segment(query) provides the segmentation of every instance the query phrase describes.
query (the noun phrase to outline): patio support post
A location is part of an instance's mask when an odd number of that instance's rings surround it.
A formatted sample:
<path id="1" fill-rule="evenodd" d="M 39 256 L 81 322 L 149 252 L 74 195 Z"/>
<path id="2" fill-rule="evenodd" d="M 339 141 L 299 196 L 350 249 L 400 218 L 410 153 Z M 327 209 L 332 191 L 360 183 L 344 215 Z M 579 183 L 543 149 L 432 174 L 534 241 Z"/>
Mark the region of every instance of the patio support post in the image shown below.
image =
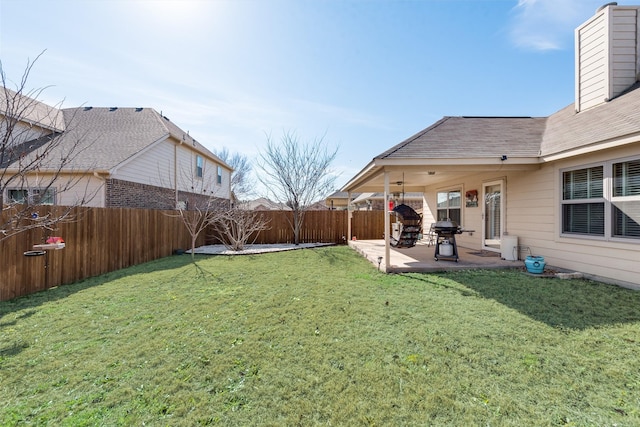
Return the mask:
<path id="1" fill-rule="evenodd" d="M 384 204 L 383 209 L 385 217 L 384 218 L 384 243 L 385 251 L 384 255 L 385 265 L 385 272 L 388 271 L 390 263 L 390 217 L 388 212 L 389 182 L 389 172 L 385 170 L 384 175 Z"/>
<path id="2" fill-rule="evenodd" d="M 344 243 L 347 243 L 352 239 L 352 217 L 353 215 L 351 205 L 351 198 L 352 194 L 349 190 L 347 193 L 347 237 L 346 235 L 347 242 Z"/>

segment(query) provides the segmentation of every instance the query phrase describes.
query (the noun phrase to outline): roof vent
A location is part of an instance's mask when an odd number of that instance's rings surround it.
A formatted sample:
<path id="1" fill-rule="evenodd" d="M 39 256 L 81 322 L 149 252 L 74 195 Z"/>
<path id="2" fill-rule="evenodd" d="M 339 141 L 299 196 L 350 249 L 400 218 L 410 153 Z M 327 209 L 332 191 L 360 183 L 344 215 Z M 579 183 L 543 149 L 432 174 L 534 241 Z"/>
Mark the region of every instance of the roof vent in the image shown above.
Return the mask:
<path id="1" fill-rule="evenodd" d="M 109 110 L 110 111 L 112 112 L 117 110 L 119 108 L 117 107 L 110 107 Z"/>
<path id="2" fill-rule="evenodd" d="M 619 4 L 616 2 L 610 2 L 606 4 L 605 4 L 597 9 L 596 12 L 597 13 L 601 11 L 607 7 L 610 6 L 616 6 Z"/>
<path id="3" fill-rule="evenodd" d="M 84 109 L 84 111 L 88 111 L 92 109 L 94 107 L 89 106 L 85 106 Z"/>
<path id="4" fill-rule="evenodd" d="M 135 109 L 136 112 L 140 112 L 144 109 L 142 107 L 138 107 L 136 108 Z"/>

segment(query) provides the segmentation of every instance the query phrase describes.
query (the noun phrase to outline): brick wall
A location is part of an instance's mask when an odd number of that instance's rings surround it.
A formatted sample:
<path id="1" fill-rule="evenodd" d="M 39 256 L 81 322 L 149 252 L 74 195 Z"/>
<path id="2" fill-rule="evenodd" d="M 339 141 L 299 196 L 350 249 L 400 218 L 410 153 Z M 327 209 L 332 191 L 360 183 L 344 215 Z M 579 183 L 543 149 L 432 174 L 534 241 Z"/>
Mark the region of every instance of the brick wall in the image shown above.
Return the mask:
<path id="1" fill-rule="evenodd" d="M 126 208 L 157 209 L 168 210 L 175 209 L 175 192 L 171 189 L 127 181 L 112 179 L 108 179 L 106 183 L 106 196 L 105 207 L 114 208 Z M 187 209 L 193 209 L 197 206 L 205 206 L 208 200 L 208 196 L 193 193 L 179 192 L 179 200 L 185 202 Z"/>

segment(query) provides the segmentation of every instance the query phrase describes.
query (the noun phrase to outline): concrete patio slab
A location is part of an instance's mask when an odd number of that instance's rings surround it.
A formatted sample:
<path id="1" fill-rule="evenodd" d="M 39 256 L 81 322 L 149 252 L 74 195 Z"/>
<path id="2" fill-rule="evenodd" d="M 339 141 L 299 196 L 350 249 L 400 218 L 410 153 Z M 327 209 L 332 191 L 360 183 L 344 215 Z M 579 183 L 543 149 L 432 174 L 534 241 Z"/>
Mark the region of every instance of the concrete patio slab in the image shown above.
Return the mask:
<path id="1" fill-rule="evenodd" d="M 459 258 L 457 262 L 441 259 L 437 262 L 434 258 L 435 247 L 424 242 L 420 241 L 413 248 L 390 248 L 390 265 L 386 266 L 384 262 L 385 251 L 384 240 L 358 240 L 349 242 L 349 245 L 382 271 L 390 273 L 413 272 L 432 272 L 471 269 L 519 268 L 524 266 L 523 261 L 508 261 L 500 258 L 500 253 L 467 248 L 458 246 L 458 252 Z"/>

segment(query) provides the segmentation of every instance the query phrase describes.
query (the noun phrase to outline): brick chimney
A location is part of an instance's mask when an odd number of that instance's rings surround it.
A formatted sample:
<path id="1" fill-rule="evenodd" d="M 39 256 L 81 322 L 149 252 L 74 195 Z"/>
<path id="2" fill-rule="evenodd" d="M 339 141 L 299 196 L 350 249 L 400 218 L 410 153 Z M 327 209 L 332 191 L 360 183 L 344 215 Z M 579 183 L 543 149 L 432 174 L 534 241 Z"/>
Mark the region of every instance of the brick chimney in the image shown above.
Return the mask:
<path id="1" fill-rule="evenodd" d="M 609 101 L 619 95 L 640 79 L 640 6 L 620 6 L 614 2 L 606 4 L 598 9 L 594 16 L 575 30 L 575 52 L 576 58 L 575 75 L 575 110 L 579 112 L 596 106 Z"/>

